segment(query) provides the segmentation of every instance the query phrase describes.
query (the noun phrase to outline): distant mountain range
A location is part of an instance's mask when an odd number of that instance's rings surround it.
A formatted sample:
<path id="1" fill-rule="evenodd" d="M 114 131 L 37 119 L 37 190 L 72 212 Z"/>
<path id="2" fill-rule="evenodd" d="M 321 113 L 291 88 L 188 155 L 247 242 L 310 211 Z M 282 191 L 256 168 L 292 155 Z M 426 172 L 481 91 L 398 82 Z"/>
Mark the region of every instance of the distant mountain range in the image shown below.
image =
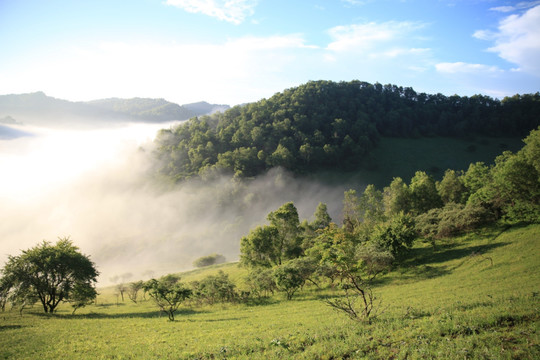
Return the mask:
<path id="1" fill-rule="evenodd" d="M 91 127 L 130 121 L 158 123 L 179 120 L 186 120 L 192 117 L 204 115 L 227 110 L 230 106 L 212 104 L 201 102 L 183 105 L 179 105 L 162 99 L 138 98 L 125 99 L 115 98 L 103 99 L 85 102 L 73 102 L 48 96 L 42 92 L 34 92 L 36 93 L 0 95 L 0 122 L 4 125 L 26 124 L 52 127 L 75 126 Z"/>

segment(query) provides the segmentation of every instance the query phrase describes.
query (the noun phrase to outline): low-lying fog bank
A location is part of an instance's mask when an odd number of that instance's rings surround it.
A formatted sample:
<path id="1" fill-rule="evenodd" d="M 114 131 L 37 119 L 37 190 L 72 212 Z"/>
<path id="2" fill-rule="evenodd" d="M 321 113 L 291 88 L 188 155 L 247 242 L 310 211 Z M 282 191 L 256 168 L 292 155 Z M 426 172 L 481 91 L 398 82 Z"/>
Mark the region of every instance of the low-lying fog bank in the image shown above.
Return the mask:
<path id="1" fill-rule="evenodd" d="M 238 260 L 240 238 L 248 233 L 253 226 L 264 223 L 267 214 L 287 201 L 294 201 L 301 219 L 310 219 L 318 203 L 326 201 L 331 217 L 340 217 L 344 188 L 324 186 L 315 181 L 294 179 L 279 169 L 243 184 L 224 177 L 207 183 L 189 182 L 170 188 L 156 185 L 148 175 L 153 137 L 158 129 L 167 126 L 161 125 L 136 124 L 112 129 L 86 130 L 60 130 L 28 129 L 35 135 L 8 140 L 0 140 L 0 204 L 0 265 L 4 264 L 8 255 L 15 255 L 43 240 L 55 242 L 58 237 L 70 236 L 76 245 L 95 262 L 100 272 L 100 286 L 110 284 L 114 278 L 129 281 L 191 268 L 194 259 L 215 252 L 223 254 L 229 261 Z"/>

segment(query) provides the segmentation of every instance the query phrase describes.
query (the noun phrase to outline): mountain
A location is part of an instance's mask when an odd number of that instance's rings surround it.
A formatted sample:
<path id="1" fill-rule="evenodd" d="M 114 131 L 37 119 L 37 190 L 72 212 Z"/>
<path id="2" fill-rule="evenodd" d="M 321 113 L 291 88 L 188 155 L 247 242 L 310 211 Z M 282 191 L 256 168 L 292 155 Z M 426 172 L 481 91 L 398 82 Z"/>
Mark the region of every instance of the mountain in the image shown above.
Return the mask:
<path id="1" fill-rule="evenodd" d="M 96 100 L 85 103 L 108 112 L 121 116 L 125 116 L 143 121 L 157 122 L 161 122 L 177 120 L 185 120 L 197 115 L 189 109 L 184 106 L 169 102 L 163 99 L 135 98 L 128 99 L 111 98 L 107 99 Z"/>
<path id="2" fill-rule="evenodd" d="M 182 106 L 162 99 L 136 98 L 127 99 L 115 98 L 102 99 L 85 102 L 73 102 L 48 96 L 42 92 L 33 92 L 35 93 L 0 95 L 0 118 L 8 122 L 15 118 L 20 123 L 42 126 L 63 127 L 68 126 L 82 126 L 87 127 L 112 125 L 121 122 L 151 122 L 158 123 L 179 120 L 186 120 L 192 117 L 209 114 L 229 107 L 225 105 L 215 105 L 203 102 Z"/>
<path id="3" fill-rule="evenodd" d="M 223 112 L 229 109 L 231 106 L 227 105 L 210 104 L 204 101 L 193 103 L 188 104 L 184 104 L 183 107 L 186 108 L 192 112 L 197 116 L 209 114 L 213 114 L 217 112 Z"/>
<path id="4" fill-rule="evenodd" d="M 32 134 L 22 130 L 8 126 L 0 124 L 0 140 L 6 140 L 13 139 L 25 136 L 31 136 Z"/>

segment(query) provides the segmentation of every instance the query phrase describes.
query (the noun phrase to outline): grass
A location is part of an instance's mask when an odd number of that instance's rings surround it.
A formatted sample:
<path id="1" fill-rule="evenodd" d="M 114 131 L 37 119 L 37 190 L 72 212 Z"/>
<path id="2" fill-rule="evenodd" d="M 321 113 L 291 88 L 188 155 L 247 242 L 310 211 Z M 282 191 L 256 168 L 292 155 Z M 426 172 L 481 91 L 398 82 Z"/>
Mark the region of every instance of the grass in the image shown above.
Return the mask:
<path id="1" fill-rule="evenodd" d="M 313 175 L 315 179 L 335 184 L 348 184 L 350 188 L 356 188 L 358 184 L 373 184 L 380 189 L 389 185 L 393 178 L 398 176 L 408 183 L 416 171 L 425 171 L 437 179 L 441 179 L 446 169 L 467 170 L 469 164 L 481 161 L 487 164 L 493 163 L 495 158 L 506 150 L 515 152 L 521 149 L 524 144 L 521 138 L 513 137 L 478 137 L 467 139 L 443 137 L 399 138 L 382 137 L 378 145 L 369 155 L 369 159 L 363 169 L 345 174 L 332 172 Z"/>
<path id="2" fill-rule="evenodd" d="M 333 294 L 329 289 L 304 288 L 291 302 L 278 295 L 261 304 L 220 304 L 212 306 L 182 307 L 173 323 L 159 313 L 151 301 L 117 303 L 112 288 L 101 289 L 98 304 L 81 309 L 72 317 L 70 306 L 63 306 L 54 316 L 42 314 L 37 306 L 20 316 L 16 310 L 0 314 L 0 359 L 245 359 L 469 359 L 540 359 L 539 313 L 540 303 L 540 225 L 507 229 L 494 227 L 472 234 L 439 242 L 436 247 L 419 242 L 412 251 L 411 258 L 400 268 L 384 276 L 376 285 L 375 292 L 381 302 L 382 313 L 370 323 L 356 323 L 325 305 L 322 299 Z M 241 279 L 246 270 L 234 264 L 225 264 L 182 274 L 185 281 L 195 280 L 220 269 L 230 274 L 232 279 Z"/>

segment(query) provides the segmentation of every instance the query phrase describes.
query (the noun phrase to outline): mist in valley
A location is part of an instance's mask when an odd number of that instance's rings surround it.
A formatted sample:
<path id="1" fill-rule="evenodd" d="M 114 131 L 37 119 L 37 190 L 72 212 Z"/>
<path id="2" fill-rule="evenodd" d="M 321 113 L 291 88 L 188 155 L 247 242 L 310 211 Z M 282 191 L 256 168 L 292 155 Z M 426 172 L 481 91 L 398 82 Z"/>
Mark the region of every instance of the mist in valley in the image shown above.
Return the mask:
<path id="1" fill-rule="evenodd" d="M 350 185 L 328 185 L 316 180 L 294 178 L 282 170 L 274 169 L 260 177 L 244 182 L 222 177 L 209 181 L 194 180 L 175 185 L 159 183 L 152 176 L 152 141 L 157 131 L 172 124 L 127 124 L 91 129 L 53 129 L 24 127 L 25 136 L 7 140 L 0 140 L 0 204 L 0 264 L 4 264 L 9 255 L 16 255 L 44 240 L 55 242 L 58 237 L 70 237 L 76 245 L 95 262 L 100 273 L 99 284 L 103 286 L 119 281 L 131 281 L 191 269 L 193 260 L 214 252 L 222 254 L 230 261 L 238 260 L 240 239 L 253 227 L 266 222 L 266 215 L 288 201 L 293 201 L 298 209 L 300 218 L 310 220 L 319 202 L 327 203 L 330 214 L 335 221 L 340 217 L 343 193 Z"/>

